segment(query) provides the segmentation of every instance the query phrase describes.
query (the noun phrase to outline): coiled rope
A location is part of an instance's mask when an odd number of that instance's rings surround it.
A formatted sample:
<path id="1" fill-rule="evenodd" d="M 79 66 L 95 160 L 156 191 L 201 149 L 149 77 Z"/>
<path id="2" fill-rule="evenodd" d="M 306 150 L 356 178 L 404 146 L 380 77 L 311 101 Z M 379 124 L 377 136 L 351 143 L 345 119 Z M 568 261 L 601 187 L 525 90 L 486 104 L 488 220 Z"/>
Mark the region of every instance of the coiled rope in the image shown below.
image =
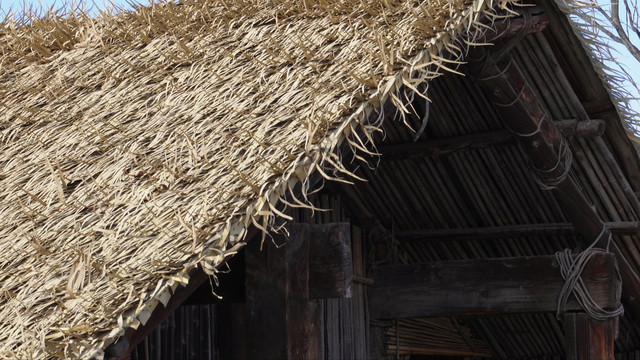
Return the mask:
<path id="1" fill-rule="evenodd" d="M 609 246 L 612 240 L 611 233 L 606 231 L 606 226 L 603 226 L 602 231 L 593 243 L 587 248 L 573 258 L 570 248 L 555 253 L 555 257 L 560 267 L 561 274 L 565 282 L 559 296 L 556 315 L 558 319 L 562 318 L 565 312 L 566 304 L 571 294 L 573 294 L 580 305 L 589 316 L 594 319 L 600 321 L 623 315 L 624 309 L 621 303 L 616 309 L 611 310 L 605 309 L 598 305 L 590 295 L 581 275 L 586 265 L 593 256 L 597 254 L 604 254 L 609 253 Z M 594 247 L 601 239 L 606 232 L 609 236 L 606 250 Z M 616 267 L 616 278 L 621 281 L 617 266 Z M 619 298 L 619 293 L 615 295 Z"/>

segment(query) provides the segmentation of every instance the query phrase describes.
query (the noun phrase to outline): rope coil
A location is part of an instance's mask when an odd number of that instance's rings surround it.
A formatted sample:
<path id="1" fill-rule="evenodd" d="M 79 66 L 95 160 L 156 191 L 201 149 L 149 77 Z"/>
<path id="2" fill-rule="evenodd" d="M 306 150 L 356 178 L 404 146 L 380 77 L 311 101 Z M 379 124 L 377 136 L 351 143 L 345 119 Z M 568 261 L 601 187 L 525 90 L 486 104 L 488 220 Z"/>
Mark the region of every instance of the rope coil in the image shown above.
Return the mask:
<path id="1" fill-rule="evenodd" d="M 559 295 L 556 315 L 558 319 L 562 319 L 565 312 L 566 304 L 571 294 L 574 295 L 579 304 L 590 317 L 596 320 L 601 321 L 614 317 L 622 316 L 624 312 L 623 304 L 619 304 L 617 308 L 610 310 L 603 308 L 597 304 L 590 294 L 581 276 L 585 267 L 592 257 L 597 254 L 604 254 L 609 253 L 609 246 L 612 240 L 611 233 L 606 231 L 606 226 L 603 226 L 601 233 L 591 245 L 573 258 L 570 248 L 555 253 L 555 258 L 559 265 L 562 276 L 565 282 Z M 609 236 L 606 249 L 594 248 L 606 232 Z M 617 266 L 616 267 L 616 278 L 621 281 Z M 615 295 L 619 297 L 619 293 Z"/>

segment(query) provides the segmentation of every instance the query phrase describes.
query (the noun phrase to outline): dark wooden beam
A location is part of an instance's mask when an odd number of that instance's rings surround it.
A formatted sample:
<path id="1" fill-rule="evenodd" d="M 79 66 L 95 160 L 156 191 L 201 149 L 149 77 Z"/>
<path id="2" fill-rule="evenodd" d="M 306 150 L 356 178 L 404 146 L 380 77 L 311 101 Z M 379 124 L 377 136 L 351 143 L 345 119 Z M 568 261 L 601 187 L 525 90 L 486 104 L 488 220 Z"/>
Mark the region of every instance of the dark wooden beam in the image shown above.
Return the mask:
<path id="1" fill-rule="evenodd" d="M 402 231 L 397 231 L 393 234 L 395 238 L 402 241 L 465 241 L 482 240 L 504 238 L 515 238 L 537 236 L 577 236 L 578 232 L 573 224 L 569 223 L 548 223 L 546 224 L 536 224 L 516 225 L 497 227 L 470 228 L 454 229 L 433 229 Z M 636 235 L 640 234 L 640 222 L 632 221 L 627 222 L 608 222 L 604 223 L 613 235 Z"/>
<path id="2" fill-rule="evenodd" d="M 583 105 L 585 110 L 589 116 L 599 115 L 605 112 L 612 111 L 616 111 L 614 106 L 612 102 L 610 101 L 606 101 L 608 102 L 596 103 L 584 103 Z"/>
<path id="3" fill-rule="evenodd" d="M 459 136 L 418 142 L 411 142 L 388 145 L 379 147 L 378 150 L 382 155 L 382 159 L 395 159 L 418 158 L 428 156 L 440 156 L 465 150 L 507 145 L 508 143 L 515 144 L 515 140 L 512 134 L 507 130 L 498 130 L 498 131 Z"/>
<path id="4" fill-rule="evenodd" d="M 516 35 L 526 27 L 528 26 L 527 34 L 529 34 L 543 31 L 549 24 L 549 19 L 542 8 L 529 8 L 531 15 L 530 25 L 528 25 L 523 17 L 508 17 L 501 21 L 495 21 L 487 32 L 483 36 L 481 40 L 484 42 L 494 42 L 499 39 L 510 38 Z"/>
<path id="5" fill-rule="evenodd" d="M 310 298 L 350 298 L 352 293 L 353 263 L 351 248 L 351 229 L 349 223 L 332 223 L 328 224 L 314 225 L 310 227 L 310 236 L 311 242 L 310 246 L 309 293 Z"/>
<path id="6" fill-rule="evenodd" d="M 554 256 L 531 257 L 454 261 L 419 264 L 386 266 L 376 268 L 374 276 L 374 286 L 368 289 L 370 315 L 372 319 L 388 319 L 412 317 L 457 316 L 471 316 L 497 314 L 543 312 L 555 312 L 560 291 L 564 283 Z M 620 302 L 616 297 L 617 282 L 614 256 L 610 254 L 598 254 L 593 257 L 587 265 L 582 277 L 595 301 L 601 306 L 614 308 Z M 573 296 L 567 305 L 567 310 L 581 310 Z"/>
<path id="7" fill-rule="evenodd" d="M 614 360 L 614 343 L 617 336 L 618 322 L 617 318 L 604 321 L 597 321 L 590 318 L 586 313 L 580 312 L 565 314 L 563 321 L 565 340 L 565 358 L 569 360 Z"/>
<path id="8" fill-rule="evenodd" d="M 510 131 L 505 129 L 491 132 L 473 134 L 419 142 L 404 143 L 382 146 L 378 149 L 383 155 L 383 159 L 395 159 L 416 158 L 428 156 L 435 156 L 444 155 L 460 151 L 497 146 L 503 146 L 509 144 L 516 144 L 515 135 Z M 590 137 L 602 135 L 605 129 L 605 123 L 601 120 L 590 120 L 586 121 L 566 120 L 560 120 L 555 123 L 562 135 L 566 137 Z"/>

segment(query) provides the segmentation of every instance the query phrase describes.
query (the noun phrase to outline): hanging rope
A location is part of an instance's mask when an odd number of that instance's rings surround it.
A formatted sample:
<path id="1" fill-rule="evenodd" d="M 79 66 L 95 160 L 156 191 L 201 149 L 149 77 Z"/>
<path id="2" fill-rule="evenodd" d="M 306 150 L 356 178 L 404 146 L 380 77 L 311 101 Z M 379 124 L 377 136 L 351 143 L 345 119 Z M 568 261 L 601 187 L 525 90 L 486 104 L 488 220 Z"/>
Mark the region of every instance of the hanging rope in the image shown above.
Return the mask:
<path id="1" fill-rule="evenodd" d="M 614 317 L 621 316 L 624 312 L 624 307 L 620 304 L 616 309 L 610 310 L 604 309 L 595 302 L 589 293 L 587 288 L 581 276 L 586 265 L 595 254 L 604 254 L 609 253 L 609 246 L 612 240 L 611 233 L 606 231 L 606 226 L 603 226 L 602 231 L 593 243 L 586 249 L 574 257 L 569 249 L 555 253 L 555 257 L 560 267 L 561 274 L 565 282 L 559 296 L 556 315 L 558 319 L 561 319 L 565 312 L 566 304 L 571 294 L 573 294 L 580 305 L 589 316 L 595 320 L 602 321 Z M 601 240 L 605 233 L 609 236 L 606 250 L 593 247 Z M 616 269 L 616 278 L 621 281 L 617 266 Z M 620 294 L 616 294 L 618 298 Z"/>

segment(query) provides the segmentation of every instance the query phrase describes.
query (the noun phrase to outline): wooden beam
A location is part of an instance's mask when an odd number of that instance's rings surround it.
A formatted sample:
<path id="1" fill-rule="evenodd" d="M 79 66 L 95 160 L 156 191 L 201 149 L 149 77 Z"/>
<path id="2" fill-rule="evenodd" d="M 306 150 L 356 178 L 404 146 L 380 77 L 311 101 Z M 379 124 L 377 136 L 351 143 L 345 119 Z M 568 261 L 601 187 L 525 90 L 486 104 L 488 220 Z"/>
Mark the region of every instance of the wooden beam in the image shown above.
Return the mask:
<path id="1" fill-rule="evenodd" d="M 403 143 L 383 146 L 378 149 L 383 155 L 383 159 L 395 159 L 416 158 L 428 156 L 435 156 L 444 155 L 460 151 L 497 146 L 502 146 L 510 143 L 515 144 L 515 135 L 510 131 L 505 129 L 491 132 L 480 133 L 419 142 Z M 566 137 L 591 137 L 604 134 L 605 124 L 603 120 L 589 120 L 585 121 L 567 120 L 560 120 L 555 123 L 562 135 Z"/>
<path id="2" fill-rule="evenodd" d="M 507 238 L 515 238 L 537 236 L 575 236 L 579 234 L 572 223 L 548 223 L 546 224 L 536 224 L 514 225 L 498 227 L 469 228 L 455 229 L 433 229 L 402 231 L 396 231 L 394 234 L 395 238 L 402 241 L 468 241 Z M 604 223 L 613 235 L 636 235 L 640 234 L 640 222 L 635 221 L 621 222 L 608 222 Z"/>
<path id="3" fill-rule="evenodd" d="M 615 108 L 612 102 L 609 99 L 609 101 L 598 103 L 586 103 L 582 104 L 584 107 L 585 112 L 590 116 L 599 115 L 600 115 L 605 112 L 611 111 L 615 111 Z"/>
<path id="4" fill-rule="evenodd" d="M 417 158 L 428 156 L 439 156 L 465 150 L 491 147 L 494 146 L 505 145 L 510 143 L 515 144 L 515 140 L 512 134 L 507 130 L 499 130 L 497 131 L 466 135 L 452 137 L 418 142 L 403 143 L 388 145 L 379 147 L 379 151 L 382 155 L 382 159 L 394 159 Z"/>
<path id="5" fill-rule="evenodd" d="M 330 223 L 310 226 L 310 236 L 311 242 L 310 246 L 309 293 L 310 298 L 351 298 L 353 273 L 353 262 L 351 248 L 351 229 L 349 223 Z"/>
<path id="6" fill-rule="evenodd" d="M 276 243 L 285 245 L 278 248 L 269 241 L 264 242 L 264 249 L 260 251 L 260 244 L 257 240 L 248 244 L 245 251 L 247 316 L 247 339 L 248 345 L 247 356 L 251 359 L 299 359 L 314 358 L 315 354 L 310 354 L 310 349 L 315 349 L 310 338 L 313 327 L 311 320 L 312 310 L 309 300 L 309 224 L 291 224 L 286 227 L 290 236 L 276 235 Z"/>
<path id="7" fill-rule="evenodd" d="M 565 351 L 566 359 L 571 360 L 614 360 L 614 343 L 616 338 L 618 323 L 618 319 L 611 319 L 604 321 L 597 321 L 590 318 L 586 313 L 579 312 L 577 313 L 568 313 L 564 315 L 563 323 L 565 338 Z"/>
<path id="8" fill-rule="evenodd" d="M 483 35 L 478 41 L 489 42 L 493 42 L 499 39 L 510 38 L 516 35 L 526 27 L 528 26 L 527 34 L 529 34 L 543 31 L 549 25 L 549 18 L 544 12 L 544 10 L 536 7 L 528 9 L 531 14 L 530 26 L 523 17 L 509 17 L 501 21 L 495 21 L 490 28 Z"/>
<path id="9" fill-rule="evenodd" d="M 377 267 L 374 276 L 374 286 L 368 290 L 370 315 L 372 319 L 388 319 L 412 317 L 455 316 L 468 316 L 498 314 L 540 312 L 555 312 L 559 293 L 564 283 L 554 256 L 529 257 L 456 261 Z M 587 265 L 582 277 L 595 301 L 603 307 L 614 307 L 620 300 L 615 298 L 617 286 L 614 255 L 610 254 L 598 254 L 593 257 Z M 567 310 L 581 310 L 573 296 L 567 304 Z"/>

